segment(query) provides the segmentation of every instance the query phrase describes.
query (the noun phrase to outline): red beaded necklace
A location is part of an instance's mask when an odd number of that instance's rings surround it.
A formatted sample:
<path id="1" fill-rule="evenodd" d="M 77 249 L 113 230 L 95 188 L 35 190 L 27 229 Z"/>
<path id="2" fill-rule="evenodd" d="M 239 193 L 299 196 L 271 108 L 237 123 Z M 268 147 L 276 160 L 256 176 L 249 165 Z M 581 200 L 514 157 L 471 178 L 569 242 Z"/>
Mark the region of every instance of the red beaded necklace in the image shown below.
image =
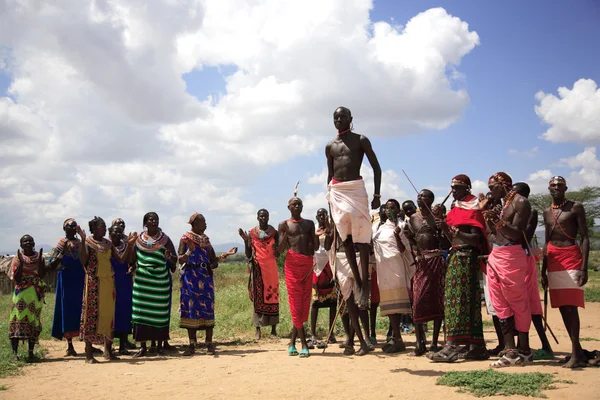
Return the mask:
<path id="1" fill-rule="evenodd" d="M 562 209 L 563 206 L 567 204 L 569 200 L 565 198 L 565 200 L 559 205 L 555 205 L 557 204 L 552 203 L 552 208 L 555 209 Z"/>
<path id="2" fill-rule="evenodd" d="M 351 130 L 350 128 L 344 131 L 340 132 L 339 131 L 337 132 L 338 136 L 343 135 L 350 131 Z"/>

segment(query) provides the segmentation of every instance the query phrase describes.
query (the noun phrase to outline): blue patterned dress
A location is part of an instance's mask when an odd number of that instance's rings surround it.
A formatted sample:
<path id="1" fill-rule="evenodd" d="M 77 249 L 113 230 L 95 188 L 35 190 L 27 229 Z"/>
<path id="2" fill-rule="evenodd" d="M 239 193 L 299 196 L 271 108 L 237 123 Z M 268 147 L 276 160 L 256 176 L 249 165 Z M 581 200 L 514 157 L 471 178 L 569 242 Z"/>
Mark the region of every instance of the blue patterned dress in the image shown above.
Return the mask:
<path id="1" fill-rule="evenodd" d="M 183 328 L 203 330 L 214 327 L 214 282 L 212 272 L 210 269 L 210 255 L 214 251 L 207 236 L 205 235 L 198 235 L 192 232 L 188 232 L 183 235 L 181 241 L 186 244 L 186 250 L 188 253 L 188 262 L 183 269 L 180 280 L 181 285 L 180 294 L 180 327 Z"/>

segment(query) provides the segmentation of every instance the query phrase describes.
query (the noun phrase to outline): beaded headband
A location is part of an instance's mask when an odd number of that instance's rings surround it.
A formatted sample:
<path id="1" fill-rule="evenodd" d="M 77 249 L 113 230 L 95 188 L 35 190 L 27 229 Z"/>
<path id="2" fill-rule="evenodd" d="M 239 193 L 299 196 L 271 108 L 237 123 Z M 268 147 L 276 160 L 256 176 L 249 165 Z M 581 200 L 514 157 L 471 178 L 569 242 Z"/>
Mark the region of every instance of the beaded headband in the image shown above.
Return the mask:
<path id="1" fill-rule="evenodd" d="M 468 183 L 455 178 L 453 180 L 452 178 L 451 186 L 464 186 L 470 188 L 470 186 Z"/>
<path id="2" fill-rule="evenodd" d="M 76 221 L 75 220 L 74 218 L 69 218 L 65 220 L 63 224 L 63 229 L 67 226 L 71 224 L 71 223 Z"/>
<path id="3" fill-rule="evenodd" d="M 488 181 L 488 185 L 493 184 L 491 183 L 496 183 L 500 184 L 504 186 L 512 186 L 512 179 L 505 173 L 496 173 L 490 177 Z"/>
<path id="4" fill-rule="evenodd" d="M 555 184 L 562 184 L 566 185 L 566 181 L 564 177 L 560 176 L 555 176 L 551 178 L 549 182 L 550 185 Z"/>
<path id="5" fill-rule="evenodd" d="M 111 225 L 114 225 L 118 223 L 119 222 L 123 222 L 124 224 L 124 220 L 121 218 L 116 218 L 112 221 Z"/>

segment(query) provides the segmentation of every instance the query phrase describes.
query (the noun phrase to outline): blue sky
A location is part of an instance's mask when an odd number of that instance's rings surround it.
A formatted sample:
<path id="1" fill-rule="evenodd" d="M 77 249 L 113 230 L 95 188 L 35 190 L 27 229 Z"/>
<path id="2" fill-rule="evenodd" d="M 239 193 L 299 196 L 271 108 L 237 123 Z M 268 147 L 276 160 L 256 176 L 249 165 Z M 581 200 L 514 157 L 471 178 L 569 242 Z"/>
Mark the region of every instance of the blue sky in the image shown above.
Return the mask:
<path id="1" fill-rule="evenodd" d="M 574 178 L 573 187 L 600 183 L 600 163 L 594 153 L 600 138 L 600 94 L 573 87 L 581 78 L 600 83 L 600 53 L 593 47 L 600 35 L 600 5 L 592 1 L 376 1 L 368 16 L 364 1 L 287 3 L 264 0 L 261 7 L 236 0 L 218 10 L 211 1 L 202 6 L 158 0 L 150 8 L 124 13 L 117 6 L 103 11 L 129 28 L 98 23 L 84 3 L 64 3 L 64 14 L 23 13 L 10 7 L 0 21 L 0 86 L 0 128 L 22 133 L 21 142 L 0 142 L 0 154 L 11 146 L 23 148 L 22 157 L 10 158 L 1 169 L 0 204 L 10 212 L 0 217 L 0 244 L 13 243 L 23 230 L 37 232 L 43 242 L 54 242 L 63 219 L 72 215 L 85 221 L 94 215 L 139 221 L 144 211 L 157 210 L 172 236 L 178 236 L 192 211 L 204 212 L 209 220 L 209 233 L 217 243 L 236 240 L 236 229 L 254 224 L 254 209 L 270 208 L 273 225 L 288 215 L 285 207 L 296 181 L 301 179 L 300 196 L 312 198 L 304 216 L 312 219 L 315 208 L 326 205 L 324 184 L 309 184 L 309 177 L 320 174 L 326 165 L 324 146 L 335 134 L 331 115 L 338 104 L 353 109 L 355 130 L 370 137 L 381 165 L 392 181 L 382 191 L 383 197 L 416 197 L 400 170 L 404 169 L 419 188 L 428 187 L 443 195 L 453 175 L 466 172 L 473 180 L 486 181 L 490 175 L 502 169 L 521 181 L 542 170 L 532 187 L 543 191 L 548 170 Z M 411 43 L 431 37 L 441 43 L 428 49 L 443 59 L 450 84 L 438 81 L 430 96 L 460 101 L 454 90 L 465 89 L 470 101 L 451 112 L 458 119 L 443 129 L 423 129 L 406 108 L 393 109 L 394 97 L 423 107 L 426 121 L 440 123 L 436 114 L 444 105 L 421 101 L 412 91 L 428 85 L 427 77 L 406 83 L 381 68 L 385 63 L 368 57 L 401 55 L 395 67 L 413 73 L 401 60 L 420 56 L 414 52 L 402 53 L 398 44 L 369 53 L 382 37 L 375 35 L 372 23 L 387 22 Z M 574 99 L 552 103 L 536 114 L 536 93 L 542 90 L 550 101 L 560 87 L 573 89 Z M 421 31 L 408 38 L 403 26 L 428 19 L 443 33 Z M 373 44 L 351 36 L 367 21 Z M 540 137 L 552 126 L 562 143 L 555 143 Z M 449 57 L 461 60 L 456 69 L 461 77 L 453 80 Z M 453 24 L 447 13 L 468 24 L 468 32 Z M 443 16 L 426 10 L 443 6 Z M 397 96 L 389 97 L 386 78 Z M 181 24 L 161 24 L 176 17 Z M 123 147 L 119 153 L 110 150 L 114 144 Z M 464 44 L 463 53 L 451 39 Z M 480 37 L 474 44 L 473 31 Z"/>

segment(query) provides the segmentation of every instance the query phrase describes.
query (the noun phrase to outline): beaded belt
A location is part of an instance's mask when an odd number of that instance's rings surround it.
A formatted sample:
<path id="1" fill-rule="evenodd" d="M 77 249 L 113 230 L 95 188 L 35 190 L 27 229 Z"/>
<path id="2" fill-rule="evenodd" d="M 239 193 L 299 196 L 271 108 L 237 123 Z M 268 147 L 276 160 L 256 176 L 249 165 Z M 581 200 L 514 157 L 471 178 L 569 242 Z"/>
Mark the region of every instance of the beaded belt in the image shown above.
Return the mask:
<path id="1" fill-rule="evenodd" d="M 422 254 L 417 255 L 416 260 L 418 261 L 430 259 L 442 256 L 442 252 L 440 251 L 438 252 L 434 252 Z"/>
<path id="2" fill-rule="evenodd" d="M 200 262 L 202 263 L 188 263 L 188 266 L 194 268 L 200 267 L 202 268 L 206 268 L 206 270 L 209 266 L 209 264 L 205 262 Z"/>

